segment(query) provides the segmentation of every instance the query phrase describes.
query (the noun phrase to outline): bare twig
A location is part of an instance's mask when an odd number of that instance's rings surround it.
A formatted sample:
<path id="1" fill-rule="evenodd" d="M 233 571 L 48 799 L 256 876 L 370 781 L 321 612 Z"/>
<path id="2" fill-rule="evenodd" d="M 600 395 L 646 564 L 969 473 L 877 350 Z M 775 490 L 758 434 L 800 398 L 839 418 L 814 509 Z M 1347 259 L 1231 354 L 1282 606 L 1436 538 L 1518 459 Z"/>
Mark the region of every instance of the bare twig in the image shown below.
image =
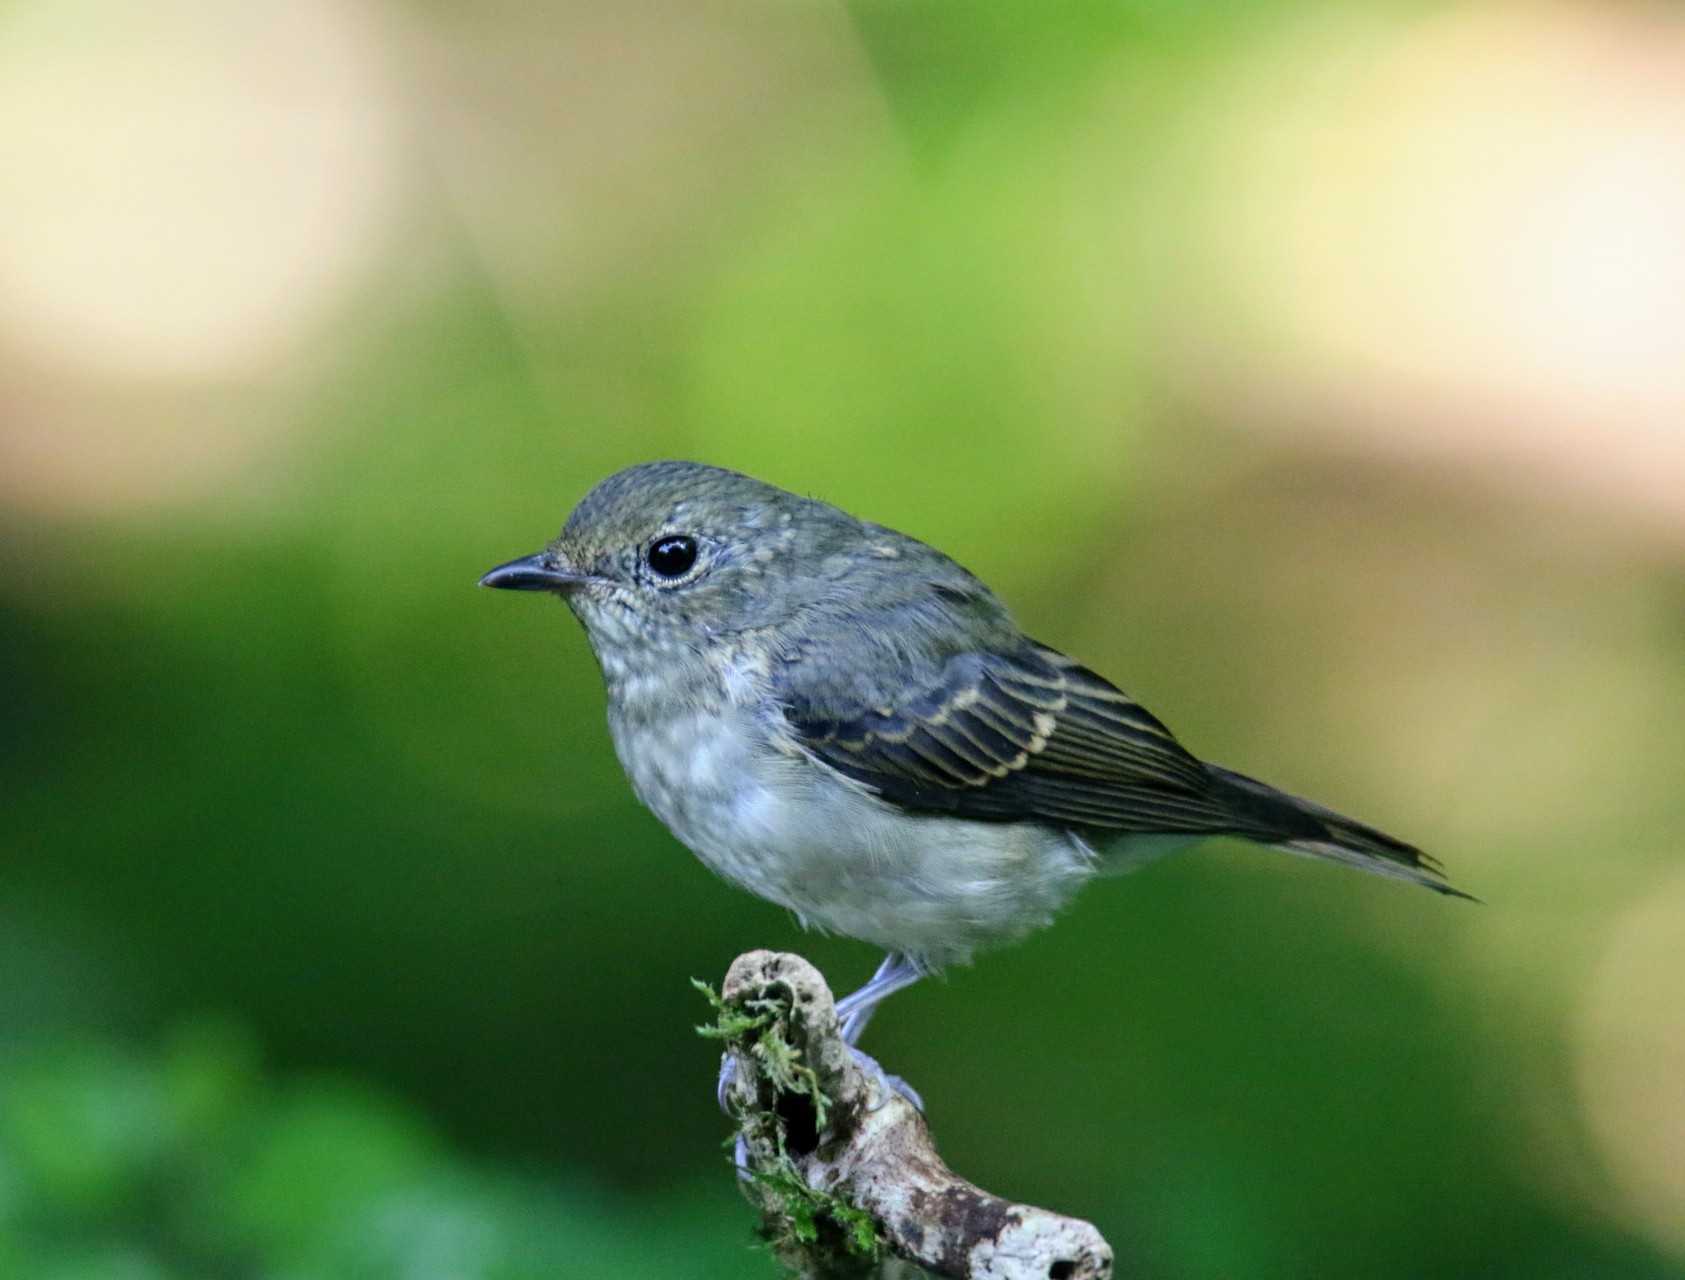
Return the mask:
<path id="1" fill-rule="evenodd" d="M 747 1173 L 742 1186 L 764 1215 L 765 1232 L 782 1259 L 804 1277 L 906 1276 L 909 1262 L 950 1280 L 1105 1280 L 1112 1275 L 1112 1250 L 1092 1224 L 993 1196 L 952 1173 L 937 1155 L 923 1116 L 874 1071 L 861 1065 L 841 1039 L 832 994 L 815 967 L 794 954 L 757 951 L 738 957 L 727 974 L 716 1027 L 704 1030 L 724 1040 L 737 1068 L 727 1099 L 740 1122 Z"/>

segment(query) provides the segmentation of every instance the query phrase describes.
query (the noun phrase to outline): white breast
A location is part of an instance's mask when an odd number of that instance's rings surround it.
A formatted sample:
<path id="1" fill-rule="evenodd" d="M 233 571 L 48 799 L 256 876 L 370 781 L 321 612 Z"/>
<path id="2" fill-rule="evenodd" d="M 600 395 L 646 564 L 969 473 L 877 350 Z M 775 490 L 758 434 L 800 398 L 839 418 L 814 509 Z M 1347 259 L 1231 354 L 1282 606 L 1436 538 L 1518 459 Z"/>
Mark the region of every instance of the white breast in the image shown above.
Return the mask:
<path id="1" fill-rule="evenodd" d="M 1077 837 L 1039 824 L 978 822 L 906 813 L 794 749 L 752 676 L 723 670 L 705 697 L 640 697 L 636 680 L 611 685 L 610 724 L 619 757 L 639 798 L 715 873 L 797 913 L 804 923 L 921 957 L 932 967 L 965 960 L 976 946 L 1017 936 L 1043 924 L 1094 872 L 1093 854 Z"/>

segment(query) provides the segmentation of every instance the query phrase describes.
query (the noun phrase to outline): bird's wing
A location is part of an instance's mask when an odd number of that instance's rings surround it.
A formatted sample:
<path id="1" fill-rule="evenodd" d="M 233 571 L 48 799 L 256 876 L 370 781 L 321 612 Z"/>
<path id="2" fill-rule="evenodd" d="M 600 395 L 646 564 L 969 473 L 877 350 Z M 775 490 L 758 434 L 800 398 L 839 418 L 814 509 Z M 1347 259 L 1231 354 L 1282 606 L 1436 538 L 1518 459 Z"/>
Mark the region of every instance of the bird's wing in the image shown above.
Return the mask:
<path id="1" fill-rule="evenodd" d="M 1126 694 L 1063 654 L 1038 644 L 1007 654 L 968 652 L 952 656 L 919 688 L 910 689 L 893 705 L 837 707 L 835 700 L 805 696 L 801 663 L 784 669 L 774 680 L 785 718 L 799 745 L 812 756 L 904 808 L 985 820 L 1034 820 L 1131 832 L 1246 833 L 1247 822 L 1227 805 L 1209 770 L 1176 742 L 1167 727 Z"/>

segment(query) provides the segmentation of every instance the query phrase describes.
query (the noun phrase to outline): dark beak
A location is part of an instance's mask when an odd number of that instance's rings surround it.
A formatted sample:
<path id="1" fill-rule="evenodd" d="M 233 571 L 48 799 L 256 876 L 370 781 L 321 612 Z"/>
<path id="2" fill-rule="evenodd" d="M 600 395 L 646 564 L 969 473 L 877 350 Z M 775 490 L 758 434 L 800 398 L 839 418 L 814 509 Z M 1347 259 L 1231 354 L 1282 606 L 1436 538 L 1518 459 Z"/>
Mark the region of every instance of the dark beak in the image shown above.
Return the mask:
<path id="1" fill-rule="evenodd" d="M 590 581 L 591 577 L 563 565 L 549 552 L 542 552 L 497 566 L 482 576 L 479 582 L 480 586 L 500 589 L 559 592 L 564 593 Z"/>

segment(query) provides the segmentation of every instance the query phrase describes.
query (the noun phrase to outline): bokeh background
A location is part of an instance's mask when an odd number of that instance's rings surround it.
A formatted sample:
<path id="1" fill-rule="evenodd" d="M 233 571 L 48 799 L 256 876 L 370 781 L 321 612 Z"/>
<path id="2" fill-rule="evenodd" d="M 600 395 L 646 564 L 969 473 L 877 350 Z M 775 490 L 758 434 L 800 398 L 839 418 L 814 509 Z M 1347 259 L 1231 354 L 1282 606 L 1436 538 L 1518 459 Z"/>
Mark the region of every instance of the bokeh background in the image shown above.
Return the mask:
<path id="1" fill-rule="evenodd" d="M 1030 631 L 1119 679 L 1202 753 L 1368 818 L 1436 851 L 1481 907 L 1223 842 L 1089 891 L 1055 929 L 888 1004 L 871 1049 L 922 1089 L 945 1155 L 991 1189 L 1095 1219 L 1137 1276 L 1685 1277 L 1685 16 L 1672 4 L 1263 0 L 643 0 L 573 4 L 55 0 L 0 9 L 0 1275 L 41 1278 L 772 1276 L 726 1169 L 702 1004 L 688 986 L 752 946 L 801 947 L 844 990 L 876 963 L 863 945 L 801 936 L 783 913 L 717 883 L 634 803 L 608 748 L 596 670 L 572 620 L 546 600 L 475 591 L 479 571 L 540 546 L 593 481 L 628 462 L 679 455 L 736 467 L 928 538 L 993 583 Z"/>

